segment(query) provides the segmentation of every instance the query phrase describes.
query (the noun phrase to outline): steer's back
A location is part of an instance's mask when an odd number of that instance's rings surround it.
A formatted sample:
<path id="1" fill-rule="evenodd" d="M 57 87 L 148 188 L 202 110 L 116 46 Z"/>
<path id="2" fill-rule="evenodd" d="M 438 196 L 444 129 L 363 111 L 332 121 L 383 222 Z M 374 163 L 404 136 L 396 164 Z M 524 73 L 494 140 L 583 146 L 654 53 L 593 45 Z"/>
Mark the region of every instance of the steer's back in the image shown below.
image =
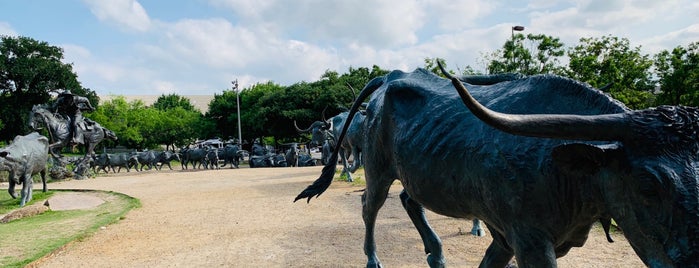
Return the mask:
<path id="1" fill-rule="evenodd" d="M 10 145 L 2 149 L 2 151 L 7 152 L 9 157 L 7 159 L 14 162 L 21 162 L 20 165 L 27 165 L 28 171 L 34 174 L 46 168 L 48 157 L 48 138 L 47 138 L 35 132 L 23 136 L 17 135 Z"/>
<path id="2" fill-rule="evenodd" d="M 366 144 L 366 148 L 382 148 L 377 150 L 365 150 L 365 169 L 393 173 L 395 178 L 399 178 L 411 197 L 435 212 L 456 217 L 470 217 L 472 212 L 479 214 L 498 209 L 515 213 L 529 196 L 556 195 L 550 192 L 527 192 L 532 184 L 547 183 L 551 148 L 566 141 L 516 136 L 493 129 L 472 115 L 464 105 L 448 80 L 437 77 L 423 70 L 410 73 L 394 72 L 386 76 L 386 82 L 373 96 L 367 109 L 367 137 L 373 137 Z M 495 111 L 518 114 L 544 113 L 549 114 L 595 114 L 624 112 L 627 108 L 598 91 L 572 80 L 554 76 L 537 76 L 488 86 L 466 86 L 477 100 Z M 546 200 L 546 198 L 533 198 L 537 200 Z"/>

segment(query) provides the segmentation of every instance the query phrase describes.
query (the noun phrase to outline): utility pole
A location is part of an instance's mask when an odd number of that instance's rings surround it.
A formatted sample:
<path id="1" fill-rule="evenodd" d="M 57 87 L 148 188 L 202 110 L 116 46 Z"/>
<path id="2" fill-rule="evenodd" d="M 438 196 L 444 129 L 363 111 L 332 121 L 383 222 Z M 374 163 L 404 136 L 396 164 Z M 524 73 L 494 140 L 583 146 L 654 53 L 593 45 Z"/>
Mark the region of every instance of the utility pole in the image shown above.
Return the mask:
<path id="1" fill-rule="evenodd" d="M 231 82 L 233 90 L 236 92 L 237 114 L 238 134 L 238 142 L 241 147 L 243 143 L 242 140 L 241 124 L 240 113 L 240 102 L 239 98 L 240 92 L 238 89 L 239 86 L 237 78 L 235 80 Z"/>
<path id="2" fill-rule="evenodd" d="M 515 44 L 514 35 L 514 31 L 522 31 L 526 28 L 523 26 L 516 25 L 518 26 L 514 26 L 511 28 L 512 40 L 512 55 L 510 59 L 509 59 L 512 64 L 514 65 L 515 61 Z M 513 71 L 515 71 L 514 69 Z"/>

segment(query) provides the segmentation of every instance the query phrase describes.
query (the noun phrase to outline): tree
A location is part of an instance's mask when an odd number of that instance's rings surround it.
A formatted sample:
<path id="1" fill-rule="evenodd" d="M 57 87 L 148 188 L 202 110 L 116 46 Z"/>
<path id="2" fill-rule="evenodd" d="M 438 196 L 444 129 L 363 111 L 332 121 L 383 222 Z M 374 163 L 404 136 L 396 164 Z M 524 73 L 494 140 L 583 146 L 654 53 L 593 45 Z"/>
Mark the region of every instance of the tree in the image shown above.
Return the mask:
<path id="1" fill-rule="evenodd" d="M 198 129 L 202 124 L 203 117 L 199 112 L 185 109 L 181 107 L 175 107 L 162 113 L 160 123 L 157 127 L 160 131 L 159 139 L 157 140 L 158 144 L 165 144 L 167 149 L 169 149 L 171 145 L 173 150 L 178 147 L 182 147 L 189 144 L 194 141 L 198 134 Z"/>
<path id="2" fill-rule="evenodd" d="M 655 68 L 661 92 L 657 99 L 657 104 L 699 106 L 699 42 L 694 42 L 685 47 L 679 46 L 669 51 L 665 50 L 655 55 Z"/>
<path id="3" fill-rule="evenodd" d="M 424 61 L 425 64 L 423 68 L 441 77 L 445 77 L 441 71 L 438 66 L 438 62 L 442 64 L 446 68 L 447 65 L 445 60 L 441 58 L 425 58 Z M 458 73 L 461 75 L 480 75 L 481 73 L 474 70 L 470 65 L 466 65 L 463 71 L 455 72 L 457 71 L 449 70 L 448 71 L 450 74 L 455 75 Z"/>
<path id="4" fill-rule="evenodd" d="M 151 107 L 159 112 L 154 115 L 157 117 L 153 131 L 155 131 L 154 139 L 154 143 L 166 145 L 166 150 L 184 146 L 189 144 L 197 138 L 201 133 L 198 126 L 202 123 L 202 115 L 191 103 L 189 99 L 175 94 L 161 95 Z"/>
<path id="5" fill-rule="evenodd" d="M 46 42 L 38 41 L 28 37 L 20 37 L 0 36 L 0 120 L 6 127 L 0 129 L 0 139 L 9 140 L 20 134 L 24 135 L 30 131 L 27 123 L 29 111 L 33 105 L 46 103 L 50 101 L 50 93 L 57 93 L 64 89 L 70 89 L 73 93 L 88 97 L 94 106 L 98 105 L 98 99 L 95 93 L 89 89 L 82 87 L 70 64 L 63 63 L 63 49 L 59 47 L 50 45 Z"/>
<path id="6" fill-rule="evenodd" d="M 634 109 L 642 109 L 652 105 L 653 99 L 652 91 L 653 85 L 650 76 L 650 68 L 653 62 L 648 55 L 640 54 L 640 47 L 631 48 L 628 39 L 609 36 L 598 38 L 580 38 L 580 44 L 568 50 L 570 61 L 566 72 L 569 77 L 589 84 L 594 87 L 600 88 L 612 82 L 612 84 L 607 91 L 614 97 Z"/>
<path id="7" fill-rule="evenodd" d="M 345 110 L 353 103 L 357 93 L 349 89 L 348 84 L 357 91 L 374 78 L 389 73 L 375 65 L 370 68 L 362 67 L 358 68 L 350 67 L 347 73 L 341 74 L 335 71 L 326 71 L 316 82 L 299 82 L 289 86 L 282 86 L 270 81 L 265 83 L 256 84 L 248 88 L 243 89 L 240 94 L 240 106 L 243 140 L 251 141 L 255 138 L 259 138 L 277 143 L 302 142 L 308 139 L 299 135 L 292 124 L 296 120 L 300 126 L 310 125 L 314 121 L 320 120 L 324 116 L 331 117 Z M 214 98 L 209 105 L 209 110 L 204 117 L 205 128 L 211 130 L 206 137 L 237 137 L 237 124 L 236 93 L 231 91 L 225 91 L 221 94 L 215 94 Z"/>
<path id="8" fill-rule="evenodd" d="M 180 107 L 187 111 L 195 111 L 196 109 L 191 103 L 189 99 L 178 95 L 173 93 L 168 95 L 162 94 L 153 104 L 153 108 L 163 111 L 166 111 L 173 108 Z"/>
<path id="9" fill-rule="evenodd" d="M 565 55 L 564 44 L 556 37 L 541 34 L 535 35 L 529 33 L 526 37 L 522 34 L 515 34 L 511 40 L 507 40 L 501 49 L 490 54 L 486 54 L 486 61 L 489 62 L 487 69 L 490 74 L 514 72 L 527 75 L 551 73 L 557 74 L 562 73 L 559 58 Z"/>
<path id="10" fill-rule="evenodd" d="M 217 137 L 225 138 L 232 137 L 237 137 L 238 122 L 237 101 L 237 94 L 235 91 L 225 90 L 220 94 L 215 94 L 214 97 L 209 104 L 209 109 L 205 116 L 209 127 L 204 128 L 199 137 L 203 139 Z M 241 105 L 241 113 L 249 107 Z M 241 126 L 241 132 L 248 135 L 247 131 L 242 131 L 242 129 L 248 129 Z M 243 89 L 240 94 L 241 98 L 245 94 Z"/>
<path id="11" fill-rule="evenodd" d="M 136 101 L 128 104 L 123 96 L 117 96 L 111 100 L 108 101 L 97 107 L 95 112 L 91 113 L 88 117 L 99 122 L 104 127 L 113 131 L 118 138 L 117 143 L 133 149 L 130 145 L 142 140 L 142 135 L 136 129 L 131 127 L 134 123 L 130 122 L 129 112 Z"/>

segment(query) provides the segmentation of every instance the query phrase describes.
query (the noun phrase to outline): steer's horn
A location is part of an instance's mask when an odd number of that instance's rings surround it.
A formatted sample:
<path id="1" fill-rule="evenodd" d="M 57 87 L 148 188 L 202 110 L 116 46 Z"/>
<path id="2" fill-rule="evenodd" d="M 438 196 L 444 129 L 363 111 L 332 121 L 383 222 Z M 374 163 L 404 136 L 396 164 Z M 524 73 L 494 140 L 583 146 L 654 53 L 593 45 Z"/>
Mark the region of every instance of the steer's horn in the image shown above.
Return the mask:
<path id="1" fill-rule="evenodd" d="M 323 122 L 327 122 L 327 120 L 325 116 L 325 111 L 327 110 L 328 106 L 326 105 L 323 110 L 321 114 L 322 114 L 322 118 Z"/>
<path id="2" fill-rule="evenodd" d="M 353 97 L 353 102 L 356 98 L 356 95 L 355 90 L 351 85 L 350 83 L 346 83 L 347 87 L 348 86 L 352 93 Z"/>
<path id="3" fill-rule="evenodd" d="M 322 123 L 321 121 L 316 121 L 311 124 L 311 126 L 304 130 L 299 128 L 297 125 L 296 121 L 294 119 L 294 125 L 297 131 L 300 132 L 305 133 L 309 132 L 315 127 L 319 124 L 323 124 Z"/>
<path id="4" fill-rule="evenodd" d="M 536 137 L 578 140 L 621 141 L 632 132 L 627 128 L 629 120 L 627 114 L 623 113 L 615 114 L 589 115 L 534 114 L 506 114 L 493 111 L 478 103 L 459 80 L 448 73 L 438 61 L 438 66 L 445 76 L 449 78 L 460 96 L 463 102 L 474 115 L 489 125 L 502 131 L 517 135 Z"/>

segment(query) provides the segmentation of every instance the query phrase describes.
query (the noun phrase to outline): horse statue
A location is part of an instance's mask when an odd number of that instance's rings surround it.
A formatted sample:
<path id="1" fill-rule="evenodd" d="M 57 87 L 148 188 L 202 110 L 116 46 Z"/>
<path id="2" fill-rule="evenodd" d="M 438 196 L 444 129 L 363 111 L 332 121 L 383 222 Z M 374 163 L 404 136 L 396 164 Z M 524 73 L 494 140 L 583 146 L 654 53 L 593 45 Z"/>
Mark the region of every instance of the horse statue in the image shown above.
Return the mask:
<path id="1" fill-rule="evenodd" d="M 42 125 L 47 127 L 50 137 L 52 143 L 49 146 L 50 153 L 55 157 L 60 157 L 60 150 L 66 146 L 79 145 L 72 142 L 68 119 L 56 115 L 50 111 L 43 105 L 34 105 L 31 112 L 29 122 L 31 128 L 35 130 L 40 130 Z M 78 124 L 82 126 L 75 131 L 82 131 L 83 139 L 78 143 L 85 145 L 87 154 L 94 155 L 94 149 L 98 143 L 105 139 L 117 140 L 115 133 L 110 130 L 103 127 L 98 123 L 85 118 L 84 124 Z"/>
<path id="2" fill-rule="evenodd" d="M 83 144 L 86 149 L 86 154 L 83 158 L 82 162 L 87 163 L 90 158 L 94 156 L 94 149 L 98 143 L 105 139 L 117 140 L 115 133 L 108 129 L 103 127 L 98 123 L 88 119 L 78 123 L 79 127 L 74 130 L 82 132 L 81 138 L 77 144 L 73 142 L 69 119 L 63 116 L 55 114 L 48 109 L 45 105 L 34 105 L 29 117 L 29 126 L 34 130 L 40 130 L 44 125 L 48 132 L 51 143 L 49 146 L 49 153 L 56 159 L 61 159 L 62 155 L 60 153 L 61 149 L 67 146 L 71 146 Z M 80 175 L 84 174 L 76 171 Z"/>

